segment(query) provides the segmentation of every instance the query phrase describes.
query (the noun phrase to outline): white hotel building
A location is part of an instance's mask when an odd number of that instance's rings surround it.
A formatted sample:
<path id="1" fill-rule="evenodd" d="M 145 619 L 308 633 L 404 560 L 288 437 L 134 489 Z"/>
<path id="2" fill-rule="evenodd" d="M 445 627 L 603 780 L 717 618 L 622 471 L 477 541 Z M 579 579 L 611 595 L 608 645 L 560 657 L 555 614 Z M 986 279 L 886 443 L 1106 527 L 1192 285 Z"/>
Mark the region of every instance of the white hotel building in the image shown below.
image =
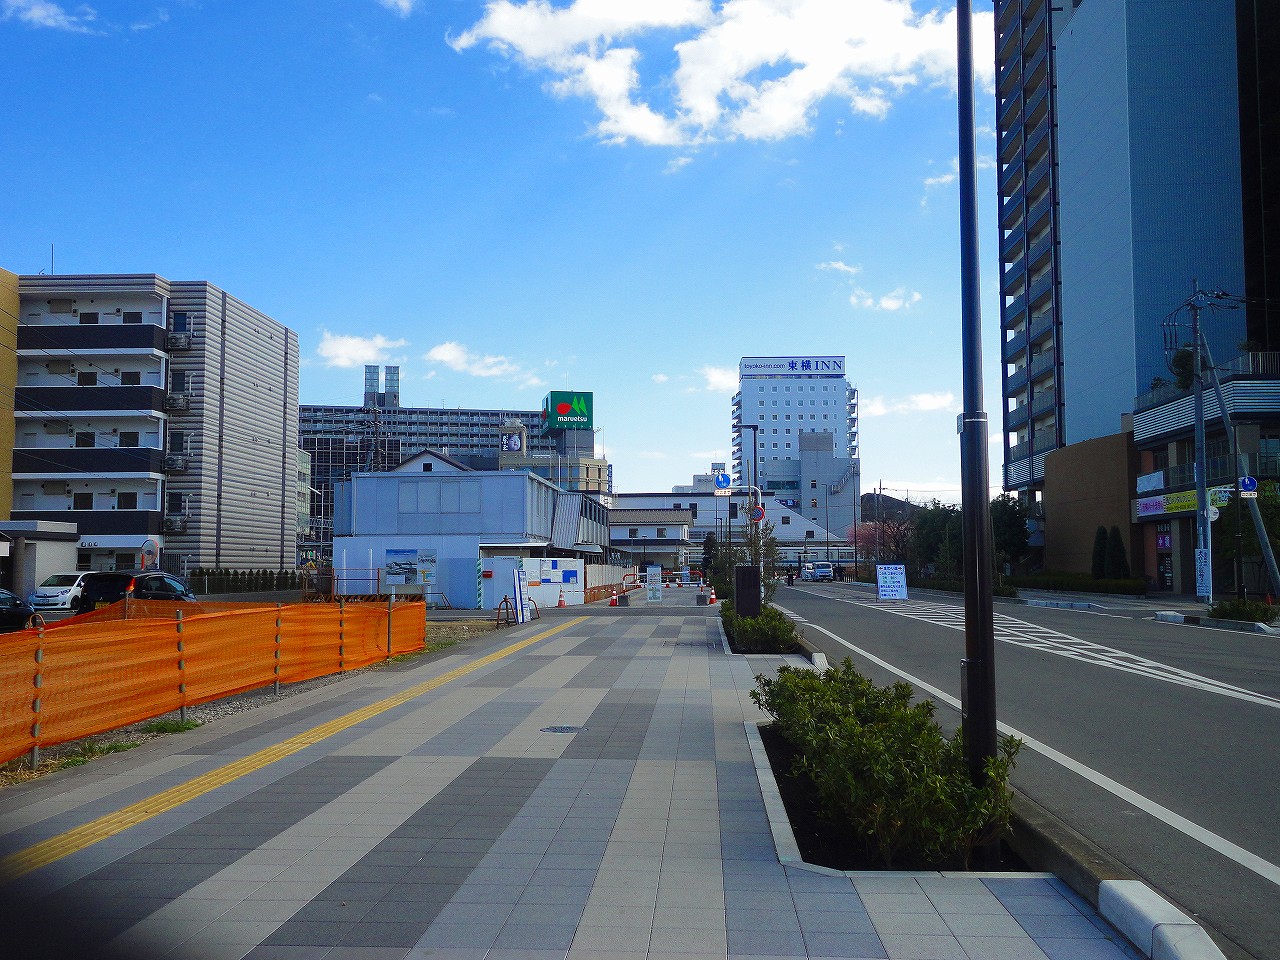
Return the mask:
<path id="1" fill-rule="evenodd" d="M 767 498 L 777 498 L 810 521 L 844 540 L 855 521 L 860 495 L 860 463 L 858 445 L 858 393 L 845 376 L 845 357 L 810 356 L 806 357 L 748 357 L 740 359 L 739 388 L 732 401 L 733 469 L 736 483 L 758 486 Z"/>

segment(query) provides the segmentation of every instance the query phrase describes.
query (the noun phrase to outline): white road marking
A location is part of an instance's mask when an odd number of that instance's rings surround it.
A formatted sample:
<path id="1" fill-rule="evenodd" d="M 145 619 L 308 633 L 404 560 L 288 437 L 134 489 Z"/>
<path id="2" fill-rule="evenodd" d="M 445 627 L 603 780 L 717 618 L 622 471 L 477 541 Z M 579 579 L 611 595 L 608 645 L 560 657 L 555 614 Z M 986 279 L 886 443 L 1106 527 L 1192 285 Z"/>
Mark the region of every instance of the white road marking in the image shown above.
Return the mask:
<path id="1" fill-rule="evenodd" d="M 1004 723 L 997 723 L 998 728 L 1002 733 L 1020 738 L 1028 748 L 1052 760 L 1135 807 L 1144 811 L 1172 828 L 1197 841 L 1276 885 L 1280 885 L 1280 867 L 1183 817 L 1091 768 Z M 926 682 L 903 671 L 819 625 L 809 622 L 810 626 L 862 657 L 899 677 L 959 711 L 960 701 Z"/>
<path id="2" fill-rule="evenodd" d="M 1117 649 L 1079 638 L 1002 614 L 996 613 L 994 617 L 995 636 L 997 640 L 1091 664 L 1274 708 L 1280 708 L 1280 698 L 1255 692 Z M 964 631 L 964 608 L 959 606 L 917 601 L 880 602 L 828 597 L 842 602 L 862 606 L 960 631 Z"/>

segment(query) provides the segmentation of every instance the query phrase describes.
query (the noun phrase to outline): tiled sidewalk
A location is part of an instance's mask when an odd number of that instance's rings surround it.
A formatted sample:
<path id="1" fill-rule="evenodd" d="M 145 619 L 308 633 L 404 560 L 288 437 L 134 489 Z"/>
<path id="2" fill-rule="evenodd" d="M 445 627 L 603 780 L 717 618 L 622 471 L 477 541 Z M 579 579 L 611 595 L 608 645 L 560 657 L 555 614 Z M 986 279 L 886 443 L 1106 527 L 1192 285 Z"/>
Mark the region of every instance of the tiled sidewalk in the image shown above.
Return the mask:
<path id="1" fill-rule="evenodd" d="M 743 658 L 723 651 L 715 610 L 670 606 L 661 610 L 569 610 L 429 661 L 368 673 L 0 795 L 0 854 L 12 855 L 101 817 L 101 838 L 25 873 L 2 888 L 5 930 L 19 930 L 17 958 L 49 956 L 282 960 L 516 960 L 811 957 L 940 960 L 1114 960 L 1136 956 L 1096 914 L 1055 879 L 1039 875 L 842 874 L 780 862 L 745 726 L 762 718 L 749 699 L 755 673 L 775 669 L 781 658 Z M 125 816 L 117 811 L 203 776 L 184 801 L 153 815 L 149 801 Z M 287 748 L 231 778 L 227 765 L 282 742 Z M 332 721 L 319 742 L 292 739 Z M 538 641 L 484 663 L 484 658 L 539 635 Z M 428 688 L 399 704 L 382 702 L 425 684 Z M 341 718 L 377 703 L 356 721 Z"/>

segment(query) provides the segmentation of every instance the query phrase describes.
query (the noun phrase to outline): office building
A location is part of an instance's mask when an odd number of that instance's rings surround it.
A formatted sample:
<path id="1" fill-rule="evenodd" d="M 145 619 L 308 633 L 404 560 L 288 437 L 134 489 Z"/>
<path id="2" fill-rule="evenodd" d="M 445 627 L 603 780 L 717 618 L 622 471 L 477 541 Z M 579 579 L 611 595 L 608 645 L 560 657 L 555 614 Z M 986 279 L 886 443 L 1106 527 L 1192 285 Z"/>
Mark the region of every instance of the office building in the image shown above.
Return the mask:
<path id="1" fill-rule="evenodd" d="M 1280 408 L 1256 397 L 1273 364 L 1266 356 L 1280 343 L 1276 297 L 1280 294 L 1280 189 L 1277 108 L 1280 31 L 1277 5 L 1231 0 L 1075 0 L 1055 6 L 1044 0 L 998 0 L 996 7 L 998 158 L 1005 461 L 1004 488 L 1020 494 L 1050 537 L 1080 534 L 1061 523 L 1055 535 L 1051 503 L 1044 501 L 1046 459 L 1068 462 L 1054 452 L 1132 431 L 1132 443 L 1147 453 L 1136 469 L 1152 474 L 1126 493 L 1139 517 L 1138 495 L 1177 493 L 1194 457 L 1189 419 L 1165 407 L 1187 393 L 1172 387 L 1171 355 L 1191 339 L 1186 302 L 1196 287 L 1224 293 L 1205 305 L 1203 332 L 1218 365 L 1231 368 L 1235 382 L 1254 381 L 1253 398 L 1236 411 L 1255 423 L 1267 422 Z M 1179 539 L 1166 528 L 1129 545 L 1154 575 L 1157 551 Z M 1184 525 L 1188 512 L 1178 508 L 1159 522 Z M 1094 457 L 1106 447 L 1092 446 L 1081 456 Z"/>
<path id="2" fill-rule="evenodd" d="M 298 345 L 296 333 L 208 282 L 175 282 L 155 275 L 40 275 L 19 277 L 20 315 L 17 333 L 16 438 L 13 453 L 13 521 L 73 521 L 80 527 L 78 566 L 84 569 L 128 568 L 152 557 L 179 573 L 197 567 L 237 569 L 292 569 L 296 561 L 298 514 L 296 500 Z"/>
<path id="3" fill-rule="evenodd" d="M 736 483 L 759 487 L 765 497 L 774 497 L 843 542 L 855 522 L 860 490 L 860 465 L 858 441 L 858 393 L 845 377 L 845 357 L 751 357 L 740 359 L 739 388 L 732 401 L 733 472 Z"/>

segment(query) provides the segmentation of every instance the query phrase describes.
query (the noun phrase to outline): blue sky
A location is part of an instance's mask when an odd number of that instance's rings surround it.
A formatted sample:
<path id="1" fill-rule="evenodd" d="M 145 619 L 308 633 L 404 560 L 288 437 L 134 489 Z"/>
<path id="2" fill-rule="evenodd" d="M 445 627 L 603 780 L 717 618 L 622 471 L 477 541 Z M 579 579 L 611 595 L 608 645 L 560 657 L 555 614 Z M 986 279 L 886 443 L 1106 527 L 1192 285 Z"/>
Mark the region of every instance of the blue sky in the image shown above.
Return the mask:
<path id="1" fill-rule="evenodd" d="M 215 283 L 300 333 L 302 403 L 359 403 L 364 363 L 400 363 L 404 405 L 536 409 L 550 389 L 592 390 L 602 442 L 620 491 L 665 490 L 729 455 L 729 406 L 740 356 L 843 355 L 862 401 L 863 486 L 959 501 L 960 355 L 953 6 L 906 0 L 284 0 L 250 4 L 195 0 L 85 4 L 0 0 L 1 86 L 6 92 L 6 190 L 0 200 L 0 266 L 20 274 L 48 271 L 52 244 L 58 273 L 141 272 Z M 975 0 L 987 412 L 992 416 L 992 482 L 998 485 L 1000 401 L 990 2 Z"/>

